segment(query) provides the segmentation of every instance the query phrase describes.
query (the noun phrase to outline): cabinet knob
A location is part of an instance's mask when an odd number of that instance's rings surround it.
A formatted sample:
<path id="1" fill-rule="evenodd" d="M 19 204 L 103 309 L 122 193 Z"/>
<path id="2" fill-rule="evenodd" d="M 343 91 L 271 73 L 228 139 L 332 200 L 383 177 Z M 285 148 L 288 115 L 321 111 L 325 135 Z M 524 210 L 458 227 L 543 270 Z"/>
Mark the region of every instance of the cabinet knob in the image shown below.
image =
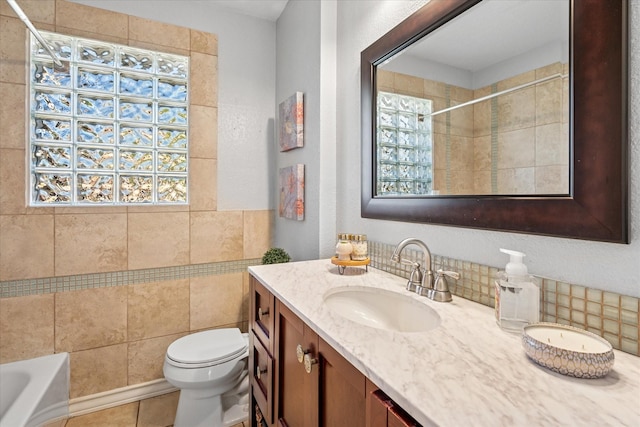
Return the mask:
<path id="1" fill-rule="evenodd" d="M 304 356 L 310 352 L 308 350 L 304 350 L 301 344 L 298 344 L 296 348 L 296 353 L 297 359 L 299 363 L 303 363 L 304 361 Z"/>
<path id="2" fill-rule="evenodd" d="M 265 317 L 269 315 L 269 311 L 268 307 L 267 309 L 263 311 L 263 310 L 260 306 L 258 309 L 258 318 L 259 320 L 263 320 L 263 317 Z"/>
<path id="3" fill-rule="evenodd" d="M 312 366 L 318 363 L 318 361 L 316 358 L 312 358 L 312 356 L 308 353 L 304 355 L 304 363 L 305 371 L 309 374 L 311 374 L 312 370 Z"/>
<path id="4" fill-rule="evenodd" d="M 267 372 L 267 369 L 261 369 L 260 366 L 256 366 L 256 374 L 255 374 L 257 379 L 261 379 L 261 375 Z"/>

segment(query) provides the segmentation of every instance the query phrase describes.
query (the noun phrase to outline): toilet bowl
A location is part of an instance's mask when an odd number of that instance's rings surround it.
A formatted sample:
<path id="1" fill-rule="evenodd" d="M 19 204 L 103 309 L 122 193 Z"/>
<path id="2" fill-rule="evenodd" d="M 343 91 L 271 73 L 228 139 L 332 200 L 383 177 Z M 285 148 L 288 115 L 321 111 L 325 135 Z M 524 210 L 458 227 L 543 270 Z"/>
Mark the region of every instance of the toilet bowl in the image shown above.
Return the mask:
<path id="1" fill-rule="evenodd" d="M 248 353 L 248 334 L 242 334 L 238 328 L 226 328 L 194 333 L 174 341 L 167 350 L 163 367 L 164 376 L 169 383 L 181 390 L 174 425 L 176 427 L 228 427 L 246 420 L 248 416 L 248 378 L 247 373 Z"/>

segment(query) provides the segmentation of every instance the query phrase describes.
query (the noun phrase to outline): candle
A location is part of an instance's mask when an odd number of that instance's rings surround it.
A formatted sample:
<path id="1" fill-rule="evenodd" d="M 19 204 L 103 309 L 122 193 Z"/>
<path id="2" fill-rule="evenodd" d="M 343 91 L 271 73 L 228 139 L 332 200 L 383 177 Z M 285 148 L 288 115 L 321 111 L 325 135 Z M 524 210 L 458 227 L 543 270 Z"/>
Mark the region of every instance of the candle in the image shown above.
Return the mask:
<path id="1" fill-rule="evenodd" d="M 532 325 L 526 328 L 526 333 L 531 337 L 541 342 L 552 346 L 571 351 L 589 353 L 604 353 L 611 350 L 612 346 L 603 339 L 583 331 L 572 329 L 562 328 L 561 326 L 547 325 Z"/>

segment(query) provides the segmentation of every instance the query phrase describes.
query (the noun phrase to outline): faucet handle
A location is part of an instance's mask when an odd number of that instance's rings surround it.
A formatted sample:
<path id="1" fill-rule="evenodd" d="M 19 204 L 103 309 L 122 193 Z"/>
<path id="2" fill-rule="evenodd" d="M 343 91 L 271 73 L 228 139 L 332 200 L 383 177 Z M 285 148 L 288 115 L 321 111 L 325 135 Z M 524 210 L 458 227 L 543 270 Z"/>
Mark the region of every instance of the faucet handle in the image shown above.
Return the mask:
<path id="1" fill-rule="evenodd" d="M 435 281 L 431 298 L 436 301 L 443 302 L 448 302 L 452 300 L 452 299 L 448 284 L 445 277 L 450 277 L 457 280 L 460 276 L 460 274 L 456 272 L 450 271 L 445 271 L 439 268 L 436 273 Z"/>
<path id="2" fill-rule="evenodd" d="M 457 280 L 460 278 L 460 274 L 456 272 L 452 271 L 447 271 L 440 269 L 439 268 L 436 272 L 436 278 L 438 278 L 440 276 L 445 276 L 450 277 L 456 280 Z"/>

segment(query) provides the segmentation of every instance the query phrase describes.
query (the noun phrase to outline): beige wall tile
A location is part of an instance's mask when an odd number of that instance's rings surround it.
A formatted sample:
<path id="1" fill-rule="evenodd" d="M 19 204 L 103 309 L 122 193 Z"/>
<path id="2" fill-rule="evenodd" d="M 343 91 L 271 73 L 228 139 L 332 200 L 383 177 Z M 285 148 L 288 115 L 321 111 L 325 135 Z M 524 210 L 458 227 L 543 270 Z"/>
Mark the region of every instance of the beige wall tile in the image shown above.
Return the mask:
<path id="1" fill-rule="evenodd" d="M 534 166 L 535 162 L 535 128 L 529 128 L 507 132 L 503 132 L 498 135 L 498 169 L 502 169 L 526 167 Z"/>
<path id="2" fill-rule="evenodd" d="M 472 194 L 474 186 L 474 182 L 473 181 L 474 175 L 472 170 L 452 170 L 449 172 L 450 176 L 450 183 L 449 194 L 458 195 L 463 195 Z"/>
<path id="3" fill-rule="evenodd" d="M 477 137 L 486 136 L 491 134 L 491 118 L 492 110 L 491 106 L 492 104 L 490 99 L 486 101 L 480 102 L 473 105 L 473 128 L 474 136 Z"/>
<path id="4" fill-rule="evenodd" d="M 189 57 L 191 52 L 188 50 L 176 48 L 174 47 L 161 45 L 148 42 L 133 40 L 129 40 L 128 43 L 129 46 L 143 49 L 154 50 L 159 52 L 179 55 Z"/>
<path id="5" fill-rule="evenodd" d="M 173 425 L 176 413 L 179 397 L 179 391 L 140 401 L 140 405 L 138 419 L 137 427 L 156 427 Z"/>
<path id="6" fill-rule="evenodd" d="M 474 171 L 474 179 L 473 194 L 492 194 L 491 171 L 489 170 L 484 170 L 480 171 Z"/>
<path id="7" fill-rule="evenodd" d="M 243 259 L 261 258 L 266 250 L 270 248 L 272 244 L 274 221 L 274 211 L 270 210 L 263 210 L 259 211 L 244 211 L 244 217 L 243 246 L 244 252 Z"/>
<path id="8" fill-rule="evenodd" d="M 18 0 L 17 3 L 32 23 L 43 23 L 52 24 L 54 23 L 55 9 L 55 0 Z M 17 16 L 7 2 L 0 2 L 0 15 L 3 15 L 17 18 Z"/>
<path id="9" fill-rule="evenodd" d="M 535 168 L 531 167 L 527 168 L 517 168 L 501 169 L 497 171 L 497 178 L 498 194 L 535 194 Z"/>
<path id="10" fill-rule="evenodd" d="M 569 190 L 569 172 L 568 165 L 551 165 L 549 166 L 543 166 L 536 168 L 535 187 L 537 194 L 567 194 Z"/>
<path id="11" fill-rule="evenodd" d="M 96 33 L 98 28 L 100 33 L 108 36 L 119 37 L 128 34 L 128 19 L 127 15 L 102 9 L 69 2 L 62 0 L 56 0 L 56 19 L 55 24 L 58 26 L 86 31 Z"/>
<path id="12" fill-rule="evenodd" d="M 119 34 L 114 35 L 110 34 L 106 34 L 99 32 L 94 32 L 99 30 L 99 28 L 84 29 L 72 28 L 68 28 L 58 24 L 55 28 L 55 31 L 61 34 L 103 41 L 104 42 L 115 43 L 123 45 L 128 45 L 128 39 L 126 38 L 126 34 Z"/>
<path id="13" fill-rule="evenodd" d="M 436 169 L 442 169 L 446 168 L 446 143 L 447 139 L 445 134 L 435 133 L 433 136 L 433 167 Z"/>
<path id="14" fill-rule="evenodd" d="M 564 87 L 562 79 L 555 79 L 555 80 L 535 85 L 536 123 L 537 126 L 552 123 L 561 123 L 565 112 L 562 110 L 563 106 L 563 87 Z"/>
<path id="15" fill-rule="evenodd" d="M 501 81 L 497 82 L 497 90 L 500 91 L 534 81 L 536 77 L 535 70 L 531 70 Z"/>
<path id="16" fill-rule="evenodd" d="M 71 418 L 67 422 L 66 427 L 136 427 L 137 415 L 138 414 L 139 402 L 134 402 L 125 404 L 80 416 Z"/>
<path id="17" fill-rule="evenodd" d="M 127 287 L 121 286 L 101 288 L 55 293 L 55 344 L 56 352 L 69 351 L 75 351 L 123 343 L 127 341 Z"/>
<path id="18" fill-rule="evenodd" d="M 473 148 L 474 164 L 473 169 L 476 171 L 487 170 L 491 170 L 491 148 L 492 144 L 491 137 L 489 134 L 489 136 L 477 137 L 473 139 L 474 143 Z"/>
<path id="19" fill-rule="evenodd" d="M 26 205 L 25 182 L 26 178 L 25 169 L 25 149 L 0 149 L 0 214 L 26 214 Z"/>
<path id="20" fill-rule="evenodd" d="M 18 19 L 4 16 L 0 16 L 0 81 L 7 83 L 25 84 L 26 50 L 26 44 L 27 30 L 23 23 Z"/>
<path id="21" fill-rule="evenodd" d="M 536 91 L 534 87 L 520 90 L 498 97 L 498 125 L 501 132 L 516 130 L 535 126 L 535 107 L 536 109 L 535 97 Z"/>
<path id="22" fill-rule="evenodd" d="M 53 326 L 54 314 L 54 299 L 53 294 L 46 294 L 0 299 L 0 363 L 4 363 L 37 357 L 54 353 L 54 330 Z"/>
<path id="23" fill-rule="evenodd" d="M 376 75 L 376 83 L 378 88 L 385 87 L 389 88 L 393 88 L 394 84 L 394 72 L 378 69 Z"/>
<path id="24" fill-rule="evenodd" d="M 394 87 L 398 92 L 404 94 L 418 97 L 422 97 L 424 93 L 424 79 L 417 77 L 403 74 L 399 73 L 395 73 L 394 80 Z"/>
<path id="25" fill-rule="evenodd" d="M 447 133 L 446 122 L 446 114 L 443 113 L 432 117 L 432 130 L 434 133 L 445 134 Z M 432 111 L 436 112 L 437 111 L 447 108 L 449 105 L 446 99 L 438 97 L 432 97 Z"/>
<path id="26" fill-rule="evenodd" d="M 192 86 L 190 92 L 190 101 L 192 105 L 197 105 L 217 107 L 218 95 L 217 85 L 218 77 L 217 65 L 218 61 L 218 56 L 200 54 L 202 53 L 192 52 L 190 64 L 190 79 Z"/>
<path id="27" fill-rule="evenodd" d="M 15 280 L 42 277 L 50 277 L 54 275 L 54 246 L 53 242 L 54 234 L 54 220 L 52 215 L 0 215 L 0 274 L 0 281 Z"/>
<path id="28" fill-rule="evenodd" d="M 191 182 L 196 184 L 189 187 L 189 202 L 191 211 L 212 211 L 216 210 L 217 204 L 217 159 L 209 159 L 191 158 L 189 164 L 189 173 Z"/>
<path id="29" fill-rule="evenodd" d="M 470 138 L 458 136 L 451 136 L 450 141 L 450 169 L 458 171 L 473 171 L 474 167 L 474 149 L 473 138 Z"/>
<path id="30" fill-rule="evenodd" d="M 169 345 L 176 340 L 187 334 L 183 333 L 136 341 L 129 343 L 128 356 L 128 385 L 137 384 L 163 378 L 163 365 L 166 352 Z"/>
<path id="31" fill-rule="evenodd" d="M 191 158 L 217 159 L 217 139 L 218 108 L 194 105 L 189 109 L 189 149 Z"/>
<path id="32" fill-rule="evenodd" d="M 536 127 L 536 166 L 557 165 L 569 165 L 569 142 L 564 132 L 563 126 L 560 122 Z"/>
<path id="33" fill-rule="evenodd" d="M 55 215 L 55 276 L 127 270 L 127 214 L 99 214 L 90 214 Z"/>
<path id="34" fill-rule="evenodd" d="M 474 106 L 469 106 L 461 107 L 450 112 L 450 131 L 451 135 L 470 137 L 474 137 Z M 452 107 L 461 103 L 453 100 L 451 103 Z M 446 116 L 446 114 L 442 114 L 442 116 Z"/>
<path id="35" fill-rule="evenodd" d="M 159 267 L 185 265 L 189 264 L 189 213 L 181 212 L 177 213 L 137 213 L 128 215 L 128 226 L 129 230 L 128 241 L 128 266 L 130 270 Z"/>
<path id="36" fill-rule="evenodd" d="M 96 214 L 96 207 L 69 206 L 61 206 L 59 207 L 54 207 L 55 211 L 54 211 L 56 215 L 75 214 Z M 128 213 L 128 207 L 124 206 L 104 206 L 98 208 L 100 214 L 107 214 Z"/>
<path id="37" fill-rule="evenodd" d="M 190 30 L 187 28 L 159 22 L 134 16 L 129 16 L 129 39 L 146 42 L 187 50 L 190 50 Z"/>
<path id="38" fill-rule="evenodd" d="M 127 316 L 128 340 L 132 341 L 189 331 L 189 279 L 128 285 L 128 305 Z"/>
<path id="39" fill-rule="evenodd" d="M 535 70 L 535 78 L 538 79 L 546 77 L 555 74 L 559 74 L 563 73 L 564 67 L 561 62 L 556 62 L 540 68 Z"/>
<path id="40" fill-rule="evenodd" d="M 472 100 L 474 96 L 474 91 L 463 87 L 451 85 L 450 88 L 450 96 L 452 100 L 456 101 L 456 103 L 461 103 Z"/>
<path id="41" fill-rule="evenodd" d="M 98 393 L 127 386 L 127 344 L 120 344 L 82 351 L 72 352 L 70 355 L 70 398 L 74 398 Z"/>
<path id="42" fill-rule="evenodd" d="M 217 56 L 218 54 L 218 39 L 217 35 L 192 29 L 190 30 L 191 38 L 190 50 L 194 52 L 202 53 Z"/>
<path id="43" fill-rule="evenodd" d="M 236 260 L 242 259 L 243 253 L 243 213 L 240 211 L 226 211 L 222 212 L 191 212 L 191 263 L 195 264 L 213 262 Z"/>
<path id="44" fill-rule="evenodd" d="M 435 97 L 446 98 L 446 83 L 430 80 L 425 79 L 423 83 L 423 90 L 424 96 L 429 97 Z"/>
<path id="45" fill-rule="evenodd" d="M 222 275 L 191 278 L 190 282 L 191 290 L 191 330 L 197 330 L 205 328 L 212 328 L 244 321 L 243 304 L 243 281 L 242 272 Z"/>
<path id="46" fill-rule="evenodd" d="M 26 120 L 25 113 L 27 92 L 25 84 L 0 83 L 0 99 L 3 99 L 0 103 L 0 133 L 0 148 L 11 148 L 24 150 L 26 146 L 25 126 Z M 20 163 L 24 164 L 24 161 Z"/>

